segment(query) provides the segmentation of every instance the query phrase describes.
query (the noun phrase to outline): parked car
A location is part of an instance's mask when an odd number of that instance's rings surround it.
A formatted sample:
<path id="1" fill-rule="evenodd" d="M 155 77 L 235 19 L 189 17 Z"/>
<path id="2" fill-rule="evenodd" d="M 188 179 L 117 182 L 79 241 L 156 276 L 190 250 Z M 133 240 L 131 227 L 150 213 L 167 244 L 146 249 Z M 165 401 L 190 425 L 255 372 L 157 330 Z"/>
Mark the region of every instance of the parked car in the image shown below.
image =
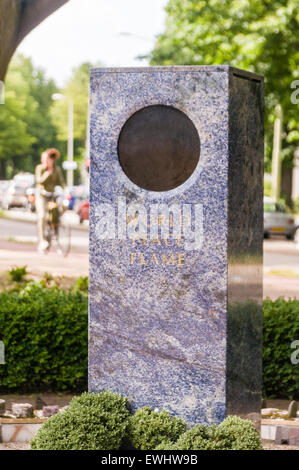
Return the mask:
<path id="1" fill-rule="evenodd" d="M 26 190 L 27 202 L 26 208 L 28 211 L 35 212 L 36 208 L 36 192 L 35 187 L 31 187 Z"/>
<path id="2" fill-rule="evenodd" d="M 78 213 L 80 219 L 80 223 L 83 223 L 84 220 L 89 220 L 89 200 L 83 200 L 79 206 L 77 213 Z"/>
<path id="3" fill-rule="evenodd" d="M 86 192 L 86 189 L 84 185 L 80 185 L 76 186 L 68 187 L 65 192 L 65 198 L 68 202 L 68 204 L 64 203 L 65 206 L 67 206 L 68 210 L 73 210 L 77 199 L 82 200 L 83 197 Z"/>
<path id="4" fill-rule="evenodd" d="M 26 182 L 20 183 L 16 183 L 13 179 L 9 184 L 5 191 L 3 196 L 2 207 L 7 210 L 13 207 L 27 207 L 27 199 L 26 190 L 28 189 L 28 185 Z"/>
<path id="5" fill-rule="evenodd" d="M 89 193 L 87 189 L 85 188 L 84 192 L 79 196 L 77 198 L 75 202 L 74 209 L 74 211 L 78 214 L 80 219 L 80 223 L 81 223 L 85 220 L 89 220 Z"/>
<path id="6" fill-rule="evenodd" d="M 295 232 L 296 228 L 294 218 L 292 214 L 288 213 L 284 205 L 276 202 L 272 199 L 268 197 L 264 197 L 264 237 L 268 238 L 273 235 L 284 235 L 288 239 L 294 239 Z"/>
<path id="7" fill-rule="evenodd" d="M 299 217 L 298 215 L 295 219 L 295 227 L 294 240 L 296 244 L 296 248 L 299 249 Z"/>
<path id="8" fill-rule="evenodd" d="M 35 178 L 34 174 L 27 172 L 23 172 L 25 173 L 18 173 L 18 174 L 14 176 L 13 180 L 17 185 L 21 185 L 25 184 L 28 187 L 33 187 L 35 184 Z"/>
<path id="9" fill-rule="evenodd" d="M 3 205 L 3 198 L 6 190 L 10 182 L 11 181 L 5 180 L 0 180 L 0 207 L 4 206 Z"/>

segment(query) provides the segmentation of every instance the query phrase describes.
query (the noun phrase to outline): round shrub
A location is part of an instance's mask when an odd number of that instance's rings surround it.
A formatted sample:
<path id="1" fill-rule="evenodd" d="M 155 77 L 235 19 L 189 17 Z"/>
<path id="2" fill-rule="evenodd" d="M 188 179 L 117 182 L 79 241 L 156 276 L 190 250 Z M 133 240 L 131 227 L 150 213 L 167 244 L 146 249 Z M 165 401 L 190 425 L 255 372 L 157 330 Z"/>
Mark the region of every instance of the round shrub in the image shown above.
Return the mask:
<path id="1" fill-rule="evenodd" d="M 240 450 L 262 450 L 262 446 L 261 439 L 259 434 L 255 428 L 253 423 L 249 420 L 244 420 L 237 416 L 228 416 L 215 430 L 214 436 L 217 441 L 223 449 Z"/>
<path id="2" fill-rule="evenodd" d="M 244 420 L 236 416 L 228 416 L 219 426 L 215 425 L 208 427 L 203 425 L 195 426 L 181 435 L 175 444 L 165 441 L 155 448 L 158 450 L 262 450 L 262 445 L 260 437 L 252 422 L 248 420 Z"/>
<path id="3" fill-rule="evenodd" d="M 212 450 L 213 444 L 210 438 L 209 427 L 202 425 L 196 425 L 191 429 L 182 434 L 172 448 L 168 449 L 168 446 L 163 449 L 165 450 Z"/>
<path id="4" fill-rule="evenodd" d="M 167 441 L 163 441 L 153 450 L 178 450 L 177 444 Z"/>
<path id="5" fill-rule="evenodd" d="M 31 449 L 42 450 L 118 450 L 120 446 L 125 433 L 129 412 L 127 408 L 127 399 L 108 391 L 100 394 L 92 394 L 84 393 L 80 397 L 76 397 L 72 400 L 68 409 L 53 416 L 47 420 L 31 442 Z"/>
<path id="6" fill-rule="evenodd" d="M 127 437 L 135 448 L 143 450 L 153 450 L 163 442 L 170 442 L 174 443 L 186 429 L 186 423 L 179 418 L 170 416 L 168 412 L 164 410 L 161 413 L 153 411 L 150 407 L 143 407 L 135 412 L 135 414 L 129 418 Z"/>

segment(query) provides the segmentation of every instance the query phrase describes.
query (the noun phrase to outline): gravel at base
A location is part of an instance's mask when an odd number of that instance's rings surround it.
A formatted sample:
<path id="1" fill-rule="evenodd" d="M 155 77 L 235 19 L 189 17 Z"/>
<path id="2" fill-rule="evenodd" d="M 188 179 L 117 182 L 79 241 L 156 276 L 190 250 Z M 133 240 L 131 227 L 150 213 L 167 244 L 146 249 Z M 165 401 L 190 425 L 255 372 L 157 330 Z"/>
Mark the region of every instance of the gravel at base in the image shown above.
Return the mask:
<path id="1" fill-rule="evenodd" d="M 0 443 L 0 451 L 3 450 L 30 450 L 30 444 L 27 442 L 16 442 L 14 443 Z"/>
<path id="2" fill-rule="evenodd" d="M 30 450 L 30 444 L 28 443 L 0 443 L 0 451 L 3 450 Z M 299 450 L 299 447 L 295 447 L 286 445 L 276 445 L 272 443 L 266 443 L 268 444 L 264 444 L 264 450 Z"/>
<path id="3" fill-rule="evenodd" d="M 299 450 L 299 447 L 295 446 L 285 445 L 279 445 L 272 443 L 268 443 L 263 445 L 265 451 L 266 450 Z"/>

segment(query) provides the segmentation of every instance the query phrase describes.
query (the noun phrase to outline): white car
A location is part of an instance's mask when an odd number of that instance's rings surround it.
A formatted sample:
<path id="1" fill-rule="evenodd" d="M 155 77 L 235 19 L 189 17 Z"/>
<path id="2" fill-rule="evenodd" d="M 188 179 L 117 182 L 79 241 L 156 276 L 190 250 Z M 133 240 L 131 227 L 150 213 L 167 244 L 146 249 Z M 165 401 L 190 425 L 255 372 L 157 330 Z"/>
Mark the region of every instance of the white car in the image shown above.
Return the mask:
<path id="1" fill-rule="evenodd" d="M 296 247 L 299 251 L 299 218 L 297 215 L 297 218 L 295 220 L 295 229 L 294 240 L 296 244 Z"/>
<path id="2" fill-rule="evenodd" d="M 268 238 L 272 235 L 284 235 L 288 239 L 294 239 L 294 236 L 296 228 L 294 219 L 292 215 L 287 212 L 283 204 L 275 202 L 274 200 L 268 197 L 264 197 L 264 237 Z"/>

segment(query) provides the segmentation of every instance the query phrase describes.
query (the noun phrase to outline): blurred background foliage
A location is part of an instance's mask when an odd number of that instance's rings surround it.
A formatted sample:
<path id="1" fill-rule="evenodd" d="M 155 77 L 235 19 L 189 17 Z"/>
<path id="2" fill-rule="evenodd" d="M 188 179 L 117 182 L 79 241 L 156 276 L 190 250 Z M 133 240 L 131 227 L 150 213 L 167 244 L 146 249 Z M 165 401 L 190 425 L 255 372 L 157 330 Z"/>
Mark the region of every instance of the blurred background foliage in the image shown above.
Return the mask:
<path id="1" fill-rule="evenodd" d="M 299 107 L 291 103 L 291 83 L 299 77 L 299 35 L 299 0 L 170 0 L 166 8 L 167 15 L 165 31 L 158 39 L 150 58 L 152 65 L 208 65 L 227 64 L 252 71 L 264 75 L 266 88 L 265 157 L 265 171 L 271 171 L 271 165 L 274 113 L 275 104 L 280 103 L 283 109 L 284 117 L 282 151 L 283 167 L 288 168 L 292 167 L 294 151 L 299 144 Z"/>
<path id="2" fill-rule="evenodd" d="M 10 178 L 17 171 L 32 171 L 33 166 L 40 162 L 40 154 L 45 148 L 57 145 L 57 129 L 50 116 L 50 109 L 52 105 L 52 95 L 57 89 L 53 80 L 46 78 L 42 70 L 34 67 L 31 60 L 21 55 L 17 55 L 11 62 L 5 85 L 5 106 L 1 106 L 0 121 L 1 130 L 0 137 L 0 179 Z"/>
<path id="3" fill-rule="evenodd" d="M 69 80 L 64 88 L 58 89 L 54 81 L 46 76 L 45 72 L 40 68 L 34 66 L 31 59 L 20 54 L 15 56 L 10 64 L 5 84 L 5 106 L 1 106 L 0 121 L 0 179 L 6 179 L 10 178 L 19 171 L 33 171 L 35 166 L 40 162 L 40 156 L 43 150 L 50 147 L 58 147 L 62 153 L 62 159 L 66 159 L 67 147 L 68 115 L 67 100 L 53 101 L 52 95 L 58 92 L 72 99 L 74 104 L 74 146 L 75 158 L 79 163 L 85 160 L 85 151 L 88 103 L 89 71 L 92 64 L 86 62 L 74 69 Z"/>
<path id="4" fill-rule="evenodd" d="M 273 125 L 275 117 L 275 107 L 278 103 L 282 106 L 284 115 L 282 149 L 283 173 L 290 172 L 293 165 L 294 152 L 299 145 L 299 107 L 291 103 L 292 83 L 299 78 L 298 62 L 299 58 L 299 0 L 169 0 L 166 9 L 167 14 L 164 32 L 157 38 L 157 42 L 149 58 L 151 65 L 192 65 L 203 64 L 207 65 L 228 64 L 265 75 L 266 93 L 265 149 L 265 171 L 270 173 L 273 142 Z M 58 92 L 72 99 L 74 104 L 74 142 L 75 160 L 79 163 L 85 159 L 89 73 L 90 67 L 98 64 L 83 63 L 75 68 L 65 86 L 59 90 L 53 80 L 47 77 L 43 70 L 34 66 L 30 58 L 19 55 L 15 55 L 10 65 L 5 86 L 6 105 L 1 107 L 0 120 L 0 179 L 7 179 L 19 171 L 31 171 L 39 161 L 41 152 L 48 147 L 59 147 L 64 160 L 67 152 L 67 100 L 53 102 L 52 95 Z"/>

